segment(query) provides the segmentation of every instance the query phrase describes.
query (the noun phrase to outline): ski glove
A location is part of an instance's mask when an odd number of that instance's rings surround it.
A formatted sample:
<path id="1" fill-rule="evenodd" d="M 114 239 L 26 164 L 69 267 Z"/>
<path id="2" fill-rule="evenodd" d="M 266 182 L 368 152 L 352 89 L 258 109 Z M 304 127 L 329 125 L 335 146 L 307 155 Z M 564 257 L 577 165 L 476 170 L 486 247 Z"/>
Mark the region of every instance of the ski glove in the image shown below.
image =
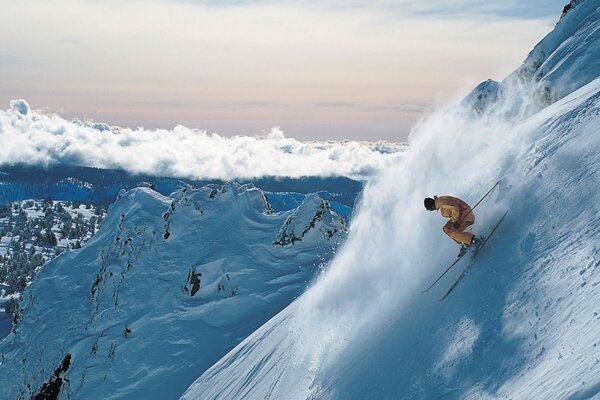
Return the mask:
<path id="1" fill-rule="evenodd" d="M 454 222 L 452 225 L 454 229 L 459 229 L 460 225 L 458 222 Z"/>

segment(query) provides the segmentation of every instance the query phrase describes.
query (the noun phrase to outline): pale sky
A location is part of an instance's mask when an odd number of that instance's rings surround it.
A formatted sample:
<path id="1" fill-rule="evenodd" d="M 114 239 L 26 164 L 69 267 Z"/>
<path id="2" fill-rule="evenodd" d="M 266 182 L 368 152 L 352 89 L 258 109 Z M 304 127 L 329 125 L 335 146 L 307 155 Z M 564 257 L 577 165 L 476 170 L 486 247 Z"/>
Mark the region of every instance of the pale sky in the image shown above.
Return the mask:
<path id="1" fill-rule="evenodd" d="M 254 135 L 269 131 L 274 126 L 280 126 L 287 136 L 302 140 L 315 139 L 405 140 L 413 123 L 438 104 L 467 94 L 478 83 L 489 78 L 500 80 L 520 65 L 532 48 L 555 25 L 567 0 L 428 0 L 272 1 L 268 0 L 228 1 L 198 0 L 35 0 L 3 2 L 0 15 L 0 108 L 6 109 L 10 99 L 25 98 L 33 108 L 57 113 L 66 118 L 88 119 L 126 127 L 171 128 L 179 124 L 225 135 Z"/>

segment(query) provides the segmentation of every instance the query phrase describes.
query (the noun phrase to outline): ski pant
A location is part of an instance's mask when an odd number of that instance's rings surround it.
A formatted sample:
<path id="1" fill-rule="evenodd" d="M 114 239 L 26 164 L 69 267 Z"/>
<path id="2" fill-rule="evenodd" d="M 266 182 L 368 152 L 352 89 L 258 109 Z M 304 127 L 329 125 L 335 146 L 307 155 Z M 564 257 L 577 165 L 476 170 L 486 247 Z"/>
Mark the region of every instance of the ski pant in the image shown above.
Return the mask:
<path id="1" fill-rule="evenodd" d="M 468 227 L 474 223 L 474 217 L 471 212 L 471 215 L 467 216 L 463 221 L 459 222 L 458 228 L 454 228 L 454 222 L 449 221 L 444 225 L 443 230 L 447 235 L 455 241 L 460 244 L 470 245 L 474 237 L 475 236 L 471 233 L 463 231 Z"/>

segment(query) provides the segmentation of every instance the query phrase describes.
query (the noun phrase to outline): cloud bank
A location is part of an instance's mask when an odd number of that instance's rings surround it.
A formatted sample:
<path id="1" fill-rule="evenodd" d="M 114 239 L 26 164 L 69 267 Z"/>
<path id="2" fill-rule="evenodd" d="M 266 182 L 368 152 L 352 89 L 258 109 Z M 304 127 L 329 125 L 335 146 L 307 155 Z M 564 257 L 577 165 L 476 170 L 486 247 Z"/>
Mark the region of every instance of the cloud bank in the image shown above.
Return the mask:
<path id="1" fill-rule="evenodd" d="M 311 176 L 344 176 L 355 179 L 365 179 L 373 172 L 393 162 L 401 156 L 406 145 L 386 142 L 358 142 L 354 141 L 302 142 L 292 138 L 286 138 L 278 127 L 263 136 L 244 136 L 226 137 L 180 126 L 168 130 L 162 129 L 152 130 L 111 127 L 103 123 L 68 121 L 55 114 L 46 114 L 32 110 L 25 100 L 12 100 L 8 111 L 0 111 L 0 164 L 13 164 L 42 165 L 63 164 L 112 169 L 123 169 L 134 174 L 202 179 L 238 179 L 268 176 L 294 177 Z"/>
<path id="2" fill-rule="evenodd" d="M 71 119 L 77 117 L 106 121 L 112 125 L 169 128 L 181 124 L 231 136 L 253 134 L 274 126 L 285 126 L 286 134 L 301 140 L 347 139 L 405 141 L 413 125 L 439 103 L 465 95 L 475 85 L 486 78 L 500 79 L 520 65 L 524 55 L 555 23 L 563 4 L 533 6 L 532 1 L 459 0 L 455 1 L 379 0 L 278 1 L 274 0 L 149 0 L 116 1 L 76 0 L 3 1 L 0 17 L 0 103 L 3 107 L 10 99 L 21 98 Z M 514 11 L 521 3 L 526 10 L 552 10 L 552 18 L 500 17 L 496 13 L 505 10 Z"/>

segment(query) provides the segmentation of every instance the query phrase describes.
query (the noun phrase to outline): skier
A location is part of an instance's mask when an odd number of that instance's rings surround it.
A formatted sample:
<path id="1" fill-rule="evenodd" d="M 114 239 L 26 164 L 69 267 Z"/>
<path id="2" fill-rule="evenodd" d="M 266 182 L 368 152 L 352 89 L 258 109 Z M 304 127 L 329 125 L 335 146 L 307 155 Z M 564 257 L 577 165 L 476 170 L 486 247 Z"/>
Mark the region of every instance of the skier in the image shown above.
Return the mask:
<path id="1" fill-rule="evenodd" d="M 458 198 L 450 196 L 434 196 L 434 198 L 424 198 L 424 204 L 425 208 L 430 211 L 440 210 L 441 215 L 450 220 L 443 226 L 443 231 L 456 242 L 462 246 L 458 256 L 462 257 L 465 253 L 468 247 L 480 243 L 480 239 L 471 233 L 464 230 L 475 222 L 475 218 L 473 212 L 470 206 L 462 200 Z"/>

